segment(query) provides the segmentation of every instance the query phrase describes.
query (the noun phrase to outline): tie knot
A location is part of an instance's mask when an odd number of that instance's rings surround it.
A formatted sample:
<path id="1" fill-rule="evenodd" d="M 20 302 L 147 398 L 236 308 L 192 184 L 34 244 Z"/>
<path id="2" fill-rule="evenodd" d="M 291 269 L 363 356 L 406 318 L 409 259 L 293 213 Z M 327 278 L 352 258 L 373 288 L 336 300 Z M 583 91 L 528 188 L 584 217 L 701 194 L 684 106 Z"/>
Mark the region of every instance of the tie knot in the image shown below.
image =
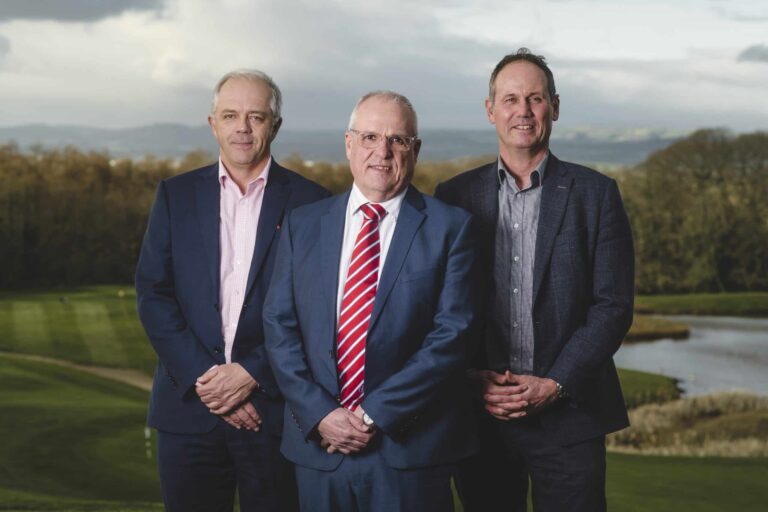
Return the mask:
<path id="1" fill-rule="evenodd" d="M 362 212 L 366 219 L 376 222 L 380 221 L 388 212 L 379 204 L 373 203 L 364 203 L 360 208 L 361 212 Z"/>

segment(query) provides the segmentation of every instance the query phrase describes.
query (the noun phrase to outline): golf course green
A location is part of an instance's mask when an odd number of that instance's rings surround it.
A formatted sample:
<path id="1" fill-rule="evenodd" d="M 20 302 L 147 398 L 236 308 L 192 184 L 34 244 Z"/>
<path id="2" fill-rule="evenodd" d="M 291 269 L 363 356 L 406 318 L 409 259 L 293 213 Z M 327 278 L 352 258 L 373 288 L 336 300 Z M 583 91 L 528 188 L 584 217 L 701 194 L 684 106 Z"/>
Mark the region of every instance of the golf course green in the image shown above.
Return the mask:
<path id="1" fill-rule="evenodd" d="M 0 352 L 0 424 L 0 510 L 102 511 L 141 511 L 162 510 L 154 460 L 154 433 L 145 429 L 147 391 L 73 369 L 39 361 L 31 361 L 14 354 L 33 354 L 84 364 L 135 369 L 150 375 L 155 358 L 135 315 L 135 296 L 130 287 L 104 286 L 57 292 L 0 293 Z M 768 500 L 768 458 L 668 457 L 608 454 L 608 490 L 610 511 L 763 511 Z M 673 379 L 639 372 L 621 371 L 622 385 L 630 405 L 674 399 L 677 393 Z"/>

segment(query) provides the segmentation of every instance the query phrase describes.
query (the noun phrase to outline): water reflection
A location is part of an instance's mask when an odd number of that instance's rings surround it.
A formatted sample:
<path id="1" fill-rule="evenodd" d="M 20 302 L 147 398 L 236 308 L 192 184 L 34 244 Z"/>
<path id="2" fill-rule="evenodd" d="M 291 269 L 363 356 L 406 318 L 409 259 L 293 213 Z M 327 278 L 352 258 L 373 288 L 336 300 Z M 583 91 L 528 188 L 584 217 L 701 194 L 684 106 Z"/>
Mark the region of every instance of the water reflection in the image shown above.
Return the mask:
<path id="1" fill-rule="evenodd" d="M 692 331 L 689 340 L 660 340 L 655 342 L 624 344 L 615 356 L 616 366 L 662 374 L 680 379 L 680 386 L 687 395 L 697 395 L 716 391 L 737 390 L 747 390 L 761 394 L 768 394 L 768 319 L 679 315 L 665 317 L 689 325 Z"/>

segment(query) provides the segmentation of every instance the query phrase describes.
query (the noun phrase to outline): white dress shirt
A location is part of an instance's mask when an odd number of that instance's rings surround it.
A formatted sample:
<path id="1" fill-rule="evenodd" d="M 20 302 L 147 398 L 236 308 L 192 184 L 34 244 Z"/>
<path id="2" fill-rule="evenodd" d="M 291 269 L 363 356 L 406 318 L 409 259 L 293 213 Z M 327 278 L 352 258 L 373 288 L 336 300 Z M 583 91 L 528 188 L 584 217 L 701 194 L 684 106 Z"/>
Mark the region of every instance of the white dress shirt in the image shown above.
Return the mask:
<path id="1" fill-rule="evenodd" d="M 222 327 L 225 349 L 225 362 L 231 363 L 233 346 L 246 291 L 247 283 L 256 241 L 258 223 L 271 161 L 270 156 L 260 174 L 248 184 L 244 194 L 232 178 L 220 159 L 219 164 L 220 198 L 220 227 L 219 231 L 220 253 L 220 300 Z"/>
<path id="2" fill-rule="evenodd" d="M 371 202 L 363 194 L 355 184 L 353 184 L 347 205 L 345 220 L 343 243 L 339 267 L 339 278 L 337 294 L 337 305 L 336 312 L 338 320 L 349 265 L 355 242 L 365 217 L 359 209 L 362 205 Z M 389 247 L 391 243 L 402 202 L 407 188 L 396 196 L 379 204 L 388 212 L 379 223 L 380 253 L 378 279 L 380 279 Z"/>

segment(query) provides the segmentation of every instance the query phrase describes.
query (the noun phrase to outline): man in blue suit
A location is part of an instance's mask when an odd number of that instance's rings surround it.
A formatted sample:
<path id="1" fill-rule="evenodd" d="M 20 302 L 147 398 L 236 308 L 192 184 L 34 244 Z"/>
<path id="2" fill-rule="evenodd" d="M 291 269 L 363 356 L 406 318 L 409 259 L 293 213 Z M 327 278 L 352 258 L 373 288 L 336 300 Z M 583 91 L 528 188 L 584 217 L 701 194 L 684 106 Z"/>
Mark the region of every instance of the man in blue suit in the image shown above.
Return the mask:
<path id="1" fill-rule="evenodd" d="M 295 464 L 302 511 L 453 511 L 450 481 L 455 462 L 475 451 L 475 429 L 464 379 L 469 329 L 474 319 L 475 293 L 473 275 L 475 253 L 470 215 L 423 195 L 410 185 L 420 146 L 415 112 L 408 99 L 397 93 L 379 90 L 361 98 L 353 111 L 346 135 L 346 151 L 354 181 L 351 191 L 292 211 L 284 226 L 274 275 L 264 308 L 267 349 L 277 381 L 287 401 L 282 451 Z"/>
<path id="2" fill-rule="evenodd" d="M 631 324 L 634 288 L 634 256 L 630 227 L 615 181 L 590 169 L 561 161 L 549 152 L 549 137 L 560 106 L 552 74 L 544 59 L 523 48 L 499 61 L 491 76 L 486 109 L 489 120 L 496 128 L 499 144 L 498 160 L 463 174 L 437 187 L 436 197 L 472 212 L 478 218 L 481 267 L 486 271 L 485 327 L 480 352 L 475 360 L 482 452 L 462 465 L 459 488 L 466 512 L 493 510 L 525 510 L 529 474 L 535 511 L 605 511 L 605 435 L 629 425 L 613 357 Z"/>
<path id="3" fill-rule="evenodd" d="M 284 403 L 265 354 L 261 307 L 271 278 L 283 218 L 292 208 L 329 196 L 323 188 L 278 165 L 271 157 L 270 146 L 281 124 L 281 93 L 270 77 L 260 71 L 244 70 L 227 73 L 215 87 L 209 123 L 220 147 L 220 162 L 165 180 L 159 185 L 141 251 L 136 277 L 139 316 L 158 357 L 149 409 L 148 424 L 158 430 L 158 468 L 167 511 L 232 511 L 236 487 L 242 511 L 284 511 L 298 508 L 292 467 L 279 453 Z"/>

